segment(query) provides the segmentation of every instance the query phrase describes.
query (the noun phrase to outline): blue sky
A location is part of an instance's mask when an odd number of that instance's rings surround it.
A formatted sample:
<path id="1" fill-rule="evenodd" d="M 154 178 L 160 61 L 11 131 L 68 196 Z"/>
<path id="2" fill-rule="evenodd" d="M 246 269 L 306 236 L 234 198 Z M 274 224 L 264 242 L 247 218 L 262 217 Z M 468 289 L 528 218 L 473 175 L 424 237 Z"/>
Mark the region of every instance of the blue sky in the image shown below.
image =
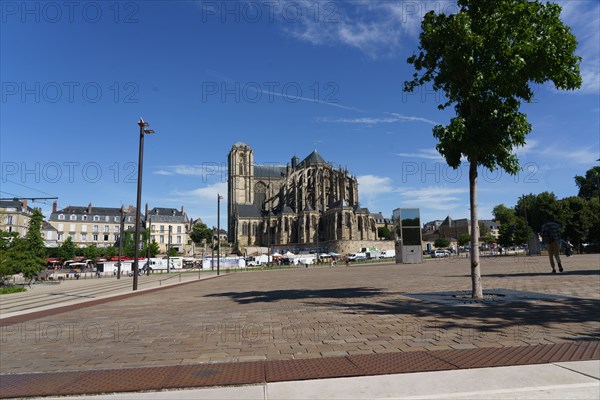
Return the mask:
<path id="1" fill-rule="evenodd" d="M 188 215 L 216 225 L 216 193 L 226 194 L 226 159 L 232 144 L 240 140 L 253 146 L 256 163 L 287 163 L 295 153 L 302 159 L 316 148 L 327 161 L 347 167 L 358 177 L 361 204 L 387 216 L 397 207 L 421 207 L 422 220 L 468 217 L 468 165 L 454 172 L 436 152 L 431 130 L 435 123 L 446 124 L 452 113 L 436 109 L 440 97 L 426 89 L 411 95 L 402 94 L 402 85 L 413 73 L 406 60 L 417 48 L 421 16 L 430 9 L 453 12 L 454 2 L 399 2 L 385 1 L 319 2 L 309 1 L 237 2 L 205 1 L 43 2 L 1 2 L 0 50 L 2 90 L 0 124 L 1 197 L 58 197 L 58 208 L 73 205 L 119 206 L 135 203 L 139 116 L 149 122 L 157 134 L 145 138 L 143 201 L 151 206 L 186 208 Z M 490 218 L 493 206 L 502 203 L 513 206 L 520 194 L 550 191 L 561 197 L 577 194 L 573 178 L 595 165 L 599 157 L 600 105 L 600 6 L 597 1 L 563 1 L 563 18 L 578 38 L 584 82 L 580 90 L 563 93 L 548 85 L 536 87 L 536 101 L 523 107 L 534 127 L 525 147 L 517 150 L 524 170 L 514 178 L 502 172 L 481 171 L 479 203 L 481 218 Z M 51 202 L 37 202 L 47 214 Z M 227 208 L 222 206 L 221 225 L 225 225 Z"/>

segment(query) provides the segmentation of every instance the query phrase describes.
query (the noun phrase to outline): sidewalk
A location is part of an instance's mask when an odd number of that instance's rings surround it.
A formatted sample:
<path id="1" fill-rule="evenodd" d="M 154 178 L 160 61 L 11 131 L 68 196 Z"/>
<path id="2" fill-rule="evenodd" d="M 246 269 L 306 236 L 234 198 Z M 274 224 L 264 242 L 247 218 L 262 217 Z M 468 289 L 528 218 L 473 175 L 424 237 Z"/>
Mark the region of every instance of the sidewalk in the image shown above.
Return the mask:
<path id="1" fill-rule="evenodd" d="M 93 400 L 132 399 L 263 399 L 404 399 L 408 400 L 427 399 L 528 399 L 586 399 L 595 400 L 600 398 L 600 361 L 580 361 L 573 362 L 507 367 L 503 367 L 387 375 L 379 376 L 325 379 L 290 382 L 267 383 L 258 385 L 135 393 L 120 393 L 92 396 L 78 396 L 77 399 Z M 46 400 L 60 400 L 66 397 L 53 397 Z"/>

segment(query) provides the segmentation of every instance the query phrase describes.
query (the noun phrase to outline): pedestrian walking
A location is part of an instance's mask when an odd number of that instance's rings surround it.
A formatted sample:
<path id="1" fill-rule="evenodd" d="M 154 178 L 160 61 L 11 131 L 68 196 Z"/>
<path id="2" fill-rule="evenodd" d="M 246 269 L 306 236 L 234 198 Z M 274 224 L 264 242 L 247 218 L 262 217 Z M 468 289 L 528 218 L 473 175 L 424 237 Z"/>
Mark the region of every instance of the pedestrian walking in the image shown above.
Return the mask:
<path id="1" fill-rule="evenodd" d="M 555 219 L 551 216 L 548 221 L 542 227 L 542 239 L 547 248 L 553 275 L 556 274 L 555 263 L 555 258 L 558 265 L 559 272 L 563 272 L 563 268 L 561 262 L 559 253 L 560 245 L 560 227 L 558 223 L 553 220 Z"/>

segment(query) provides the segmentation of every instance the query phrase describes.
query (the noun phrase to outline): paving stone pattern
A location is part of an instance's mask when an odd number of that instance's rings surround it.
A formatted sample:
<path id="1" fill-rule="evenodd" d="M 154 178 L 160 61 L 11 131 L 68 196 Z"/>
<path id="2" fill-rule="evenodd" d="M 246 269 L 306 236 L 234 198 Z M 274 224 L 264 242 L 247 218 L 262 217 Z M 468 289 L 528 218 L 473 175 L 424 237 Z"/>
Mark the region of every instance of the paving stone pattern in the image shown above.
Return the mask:
<path id="1" fill-rule="evenodd" d="M 429 302 L 409 297 L 413 293 L 440 292 L 470 289 L 469 260 L 432 260 L 420 265 L 376 265 L 245 272 L 170 288 L 52 315 L 1 325 L 0 374 L 63 371 L 82 371 L 136 367 L 194 365 L 200 363 L 244 362 L 314 359 L 388 353 L 513 347 L 600 340 L 600 259 L 598 255 L 572 257 L 564 260 L 565 274 L 551 275 L 547 257 L 505 257 L 482 260 L 484 289 L 503 289 L 560 296 L 560 301 L 548 296 L 524 302 L 497 301 L 474 307 L 460 307 Z"/>

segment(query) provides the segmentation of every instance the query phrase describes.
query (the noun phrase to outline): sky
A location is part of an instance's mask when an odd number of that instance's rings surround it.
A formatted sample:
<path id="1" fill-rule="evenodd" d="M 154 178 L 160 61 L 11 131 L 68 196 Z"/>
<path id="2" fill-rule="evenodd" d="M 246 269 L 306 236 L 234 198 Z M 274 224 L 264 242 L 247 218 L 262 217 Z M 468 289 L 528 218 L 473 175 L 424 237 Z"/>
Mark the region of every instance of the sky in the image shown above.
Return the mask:
<path id="1" fill-rule="evenodd" d="M 457 11 L 455 2 L 400 1 L 131 1 L 28 2 L 0 1 L 0 95 L 0 197 L 57 197 L 58 209 L 71 205 L 118 207 L 136 203 L 139 132 L 137 122 L 141 116 L 156 133 L 144 137 L 142 205 L 184 208 L 189 216 L 216 226 L 218 193 L 225 197 L 221 205 L 221 226 L 226 226 L 227 153 L 238 140 L 252 146 L 256 163 L 287 164 L 295 154 L 301 159 L 316 149 L 329 163 L 346 167 L 358 178 L 360 205 L 389 217 L 399 207 L 420 207 L 422 221 L 469 217 L 468 164 L 453 171 L 436 152 L 432 127 L 449 122 L 453 111 L 436 109 L 443 96 L 425 87 L 412 94 L 402 93 L 403 84 L 414 72 L 405 60 L 417 50 L 421 17 L 429 10 L 451 13 Z M 573 178 L 599 163 L 600 153 L 600 3 L 595 0 L 562 1 L 562 17 L 578 39 L 577 55 L 582 56 L 583 87 L 571 92 L 559 92 L 550 84 L 534 86 L 535 101 L 522 107 L 533 127 L 525 147 L 515 150 L 524 169 L 514 177 L 500 171 L 480 170 L 479 218 L 489 219 L 496 204 L 514 205 L 520 195 L 550 191 L 560 198 L 578 194 Z M 48 218 L 52 201 L 40 200 L 28 204 L 40 207 Z"/>

